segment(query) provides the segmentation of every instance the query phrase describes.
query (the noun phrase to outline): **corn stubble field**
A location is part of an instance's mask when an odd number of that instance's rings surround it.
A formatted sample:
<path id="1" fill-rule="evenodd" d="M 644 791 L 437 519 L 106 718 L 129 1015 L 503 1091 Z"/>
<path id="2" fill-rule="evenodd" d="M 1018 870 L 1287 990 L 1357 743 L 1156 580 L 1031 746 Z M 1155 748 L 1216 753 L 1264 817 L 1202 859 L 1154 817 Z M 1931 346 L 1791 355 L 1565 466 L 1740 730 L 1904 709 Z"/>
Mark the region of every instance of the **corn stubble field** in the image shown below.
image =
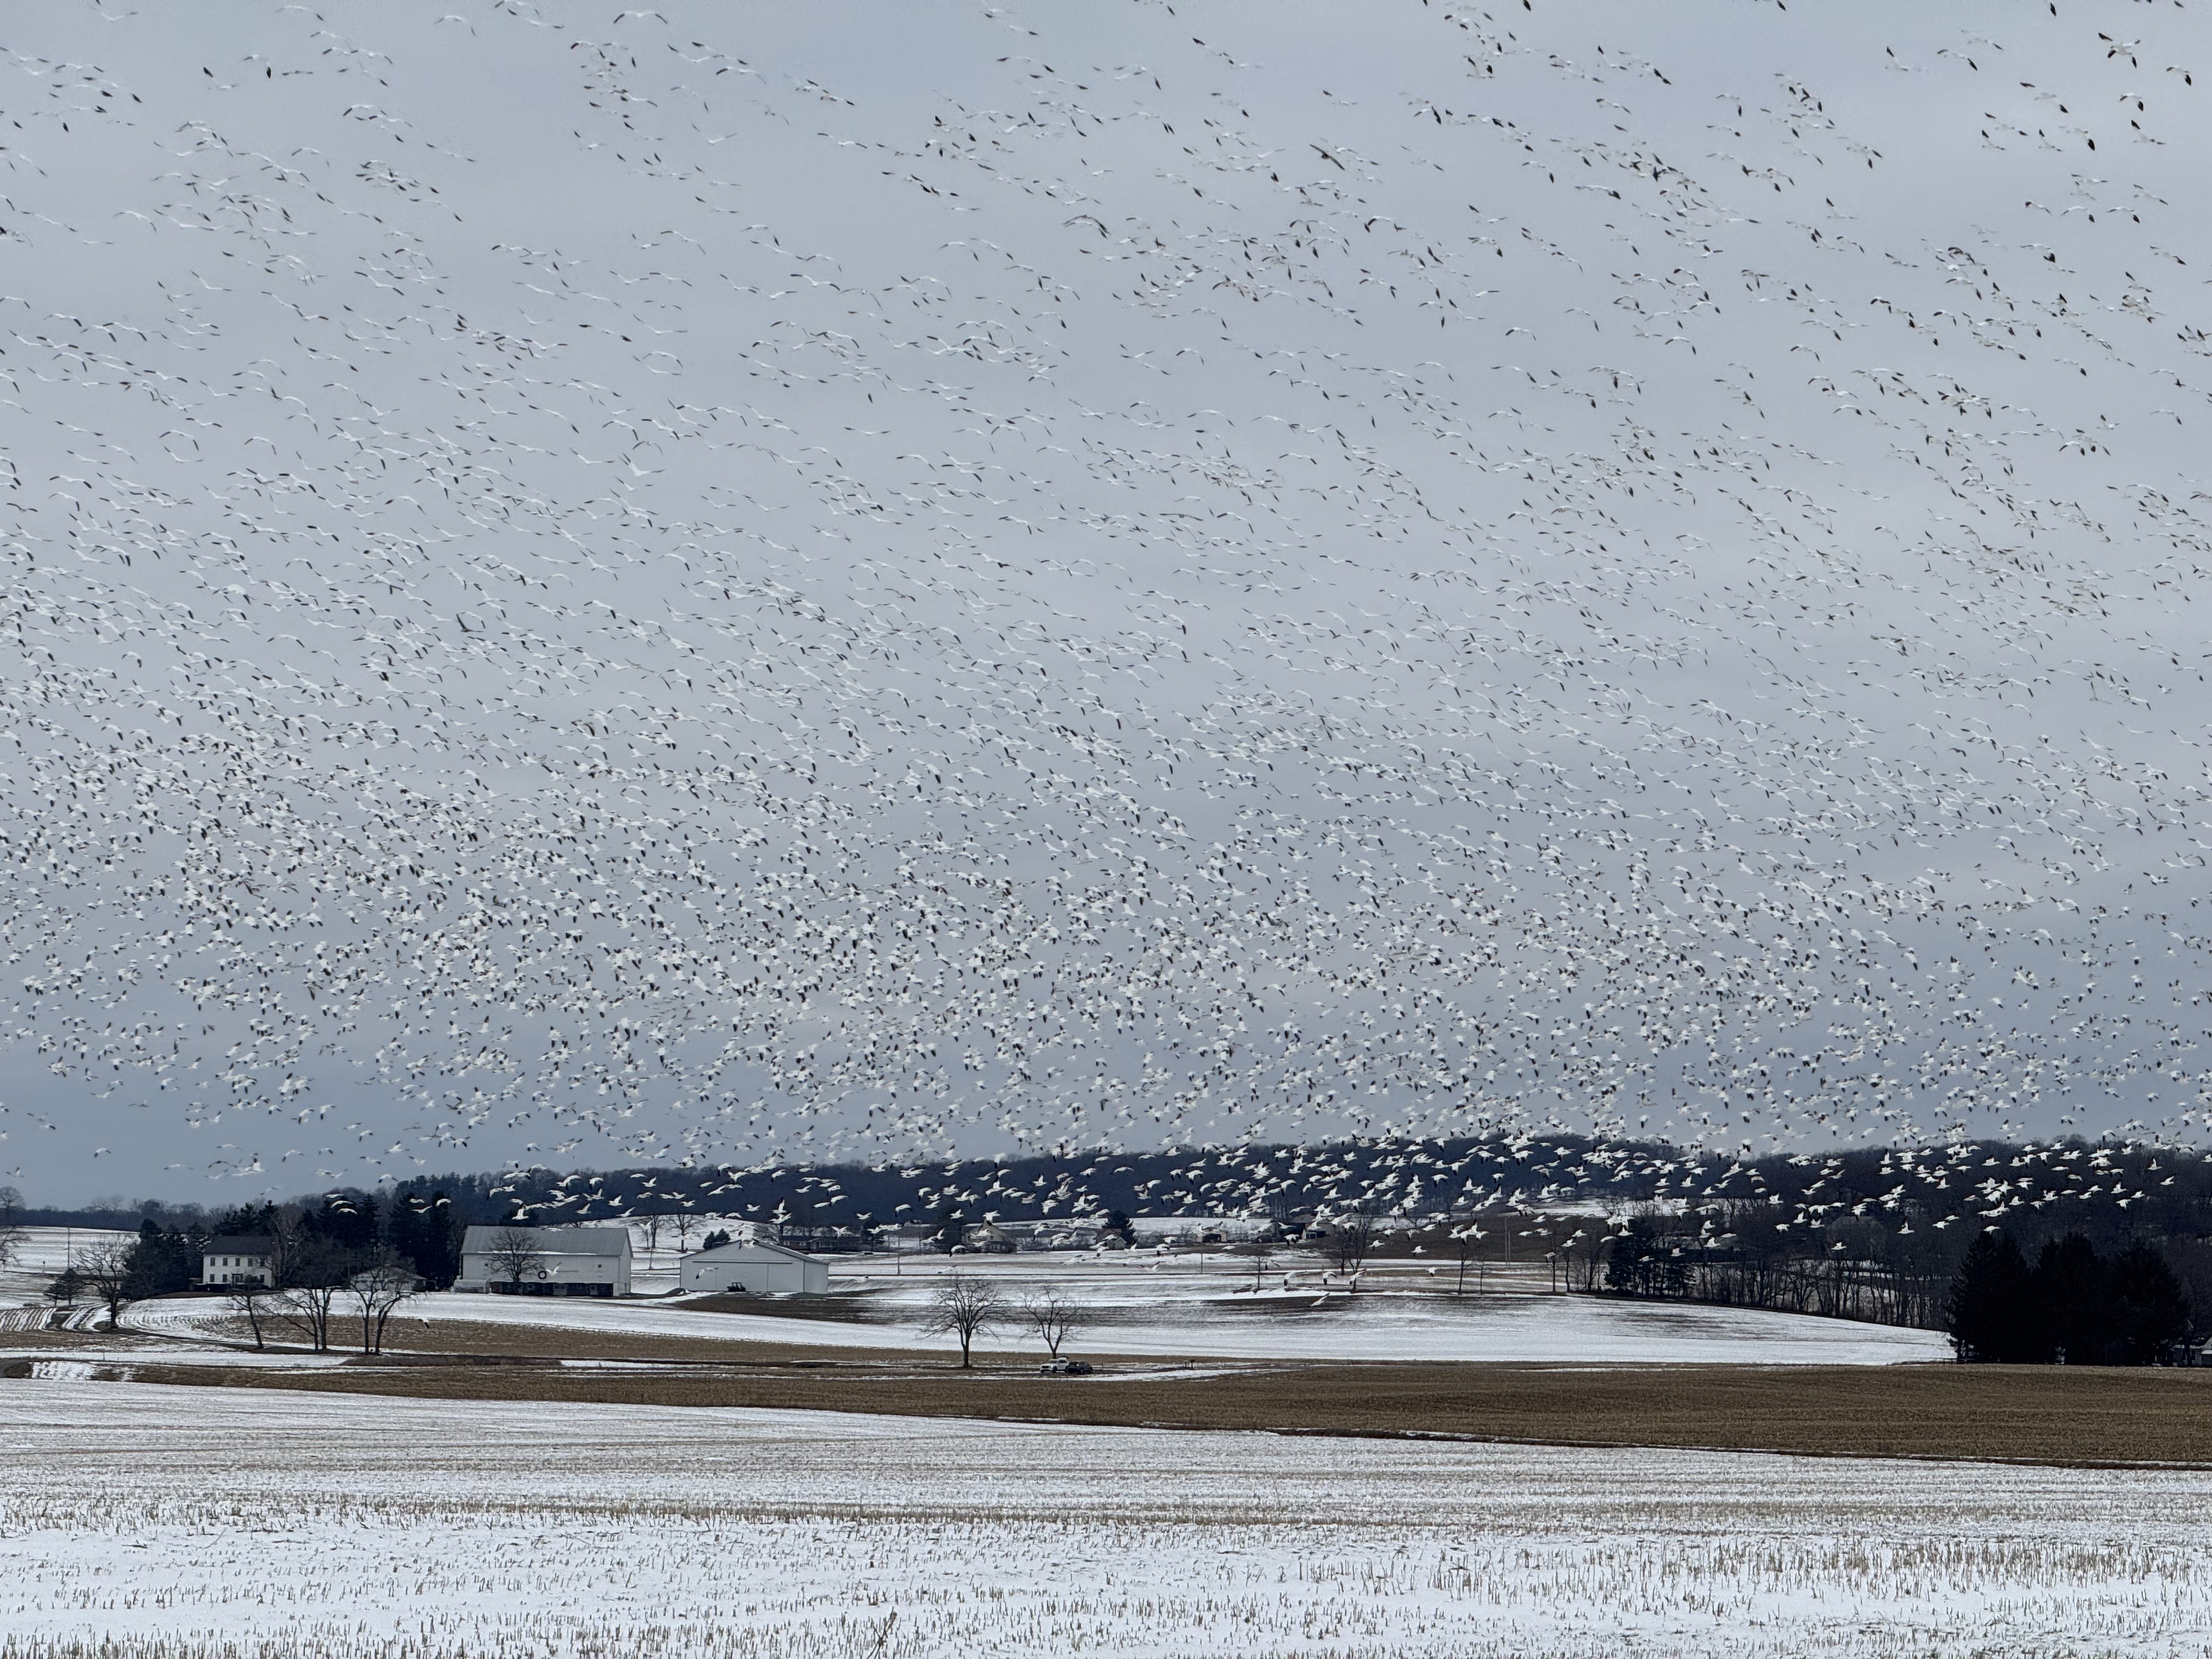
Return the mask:
<path id="1" fill-rule="evenodd" d="M 0 1656 L 204 1659 L 726 1654 L 786 1659 L 1087 1653 L 1408 1659 L 1503 1656 L 2163 1655 L 2201 1646 L 2212 1629 L 2212 1471 L 2084 1470 L 990 1424 L 842 1414 L 456 1401 L 31 1380 L 0 1388 Z"/>

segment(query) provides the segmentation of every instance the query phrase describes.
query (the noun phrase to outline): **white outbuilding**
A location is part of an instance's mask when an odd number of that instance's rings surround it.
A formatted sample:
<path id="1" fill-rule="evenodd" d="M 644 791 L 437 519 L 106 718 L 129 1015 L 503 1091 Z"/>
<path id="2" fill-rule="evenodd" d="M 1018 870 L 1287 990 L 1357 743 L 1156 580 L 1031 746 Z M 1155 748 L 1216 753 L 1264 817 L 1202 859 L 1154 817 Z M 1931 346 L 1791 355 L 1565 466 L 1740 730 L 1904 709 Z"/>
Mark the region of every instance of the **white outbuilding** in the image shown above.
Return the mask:
<path id="1" fill-rule="evenodd" d="M 681 1286 L 684 1291 L 741 1292 L 755 1295 L 819 1295 L 827 1293 L 829 1275 L 827 1260 L 763 1242 L 749 1240 L 728 1243 L 685 1255 L 681 1264 Z"/>
<path id="2" fill-rule="evenodd" d="M 465 1235 L 460 1273 L 453 1287 L 457 1291 L 609 1297 L 629 1295 L 631 1286 L 632 1247 L 627 1226 L 547 1228 L 509 1226 L 470 1226 Z"/>

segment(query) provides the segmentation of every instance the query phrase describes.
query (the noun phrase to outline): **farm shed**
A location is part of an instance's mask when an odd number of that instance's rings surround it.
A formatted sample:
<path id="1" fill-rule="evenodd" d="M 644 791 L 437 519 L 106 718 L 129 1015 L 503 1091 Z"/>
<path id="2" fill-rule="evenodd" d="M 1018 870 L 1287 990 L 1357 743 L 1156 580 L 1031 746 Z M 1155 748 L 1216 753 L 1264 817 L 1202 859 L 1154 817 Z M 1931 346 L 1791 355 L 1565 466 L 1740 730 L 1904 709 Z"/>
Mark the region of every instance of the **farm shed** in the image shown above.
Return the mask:
<path id="1" fill-rule="evenodd" d="M 741 1291 L 755 1295 L 823 1294 L 828 1292 L 828 1265 L 824 1260 L 763 1242 L 739 1241 L 686 1255 L 681 1265 L 681 1283 L 684 1291 Z"/>

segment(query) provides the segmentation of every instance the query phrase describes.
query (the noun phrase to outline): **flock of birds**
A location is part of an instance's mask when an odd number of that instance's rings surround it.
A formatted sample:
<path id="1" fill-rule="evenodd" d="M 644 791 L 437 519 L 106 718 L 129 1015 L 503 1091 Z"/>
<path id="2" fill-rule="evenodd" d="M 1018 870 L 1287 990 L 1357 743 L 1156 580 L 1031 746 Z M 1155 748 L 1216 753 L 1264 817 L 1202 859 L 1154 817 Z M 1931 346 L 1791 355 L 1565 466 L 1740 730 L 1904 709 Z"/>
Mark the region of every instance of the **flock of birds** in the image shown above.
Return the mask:
<path id="1" fill-rule="evenodd" d="M 571 6 L 356 3 L 171 12 L 98 4 L 18 10 L 0 38 L 0 1167 L 55 1186 L 199 1173 L 274 1191 L 474 1164 L 748 1164 L 1566 1127 L 1736 1154 L 1996 1134 L 2197 1137 L 2212 1109 L 2205 640 L 2212 247 L 2193 188 L 2209 131 L 2188 11 L 2132 3 L 1836 9 L 1396 0 L 1365 8 L 672 6 L 585 17 Z"/>

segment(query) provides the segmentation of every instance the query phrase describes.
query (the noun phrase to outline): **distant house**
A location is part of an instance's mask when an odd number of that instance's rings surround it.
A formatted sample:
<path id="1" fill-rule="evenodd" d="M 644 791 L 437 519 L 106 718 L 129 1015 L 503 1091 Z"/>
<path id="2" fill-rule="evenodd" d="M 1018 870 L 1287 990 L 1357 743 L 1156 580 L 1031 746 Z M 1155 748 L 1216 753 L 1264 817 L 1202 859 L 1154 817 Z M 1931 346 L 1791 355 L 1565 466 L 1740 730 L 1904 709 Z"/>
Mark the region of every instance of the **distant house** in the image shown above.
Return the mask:
<path id="1" fill-rule="evenodd" d="M 469 1227 L 464 1237 L 460 1273 L 453 1287 L 457 1291 L 610 1297 L 630 1294 L 632 1257 L 630 1233 L 626 1226 L 533 1228 L 477 1225 Z"/>
<path id="2" fill-rule="evenodd" d="M 681 1265 L 681 1285 L 684 1291 L 737 1291 L 756 1295 L 823 1294 L 828 1291 L 829 1269 L 826 1261 L 778 1245 L 746 1239 L 686 1255 Z"/>
<path id="3" fill-rule="evenodd" d="M 275 1284 L 275 1242 L 268 1237 L 235 1236 L 209 1239 L 202 1247 L 201 1283 L 204 1287 L 247 1284 L 271 1286 Z"/>

